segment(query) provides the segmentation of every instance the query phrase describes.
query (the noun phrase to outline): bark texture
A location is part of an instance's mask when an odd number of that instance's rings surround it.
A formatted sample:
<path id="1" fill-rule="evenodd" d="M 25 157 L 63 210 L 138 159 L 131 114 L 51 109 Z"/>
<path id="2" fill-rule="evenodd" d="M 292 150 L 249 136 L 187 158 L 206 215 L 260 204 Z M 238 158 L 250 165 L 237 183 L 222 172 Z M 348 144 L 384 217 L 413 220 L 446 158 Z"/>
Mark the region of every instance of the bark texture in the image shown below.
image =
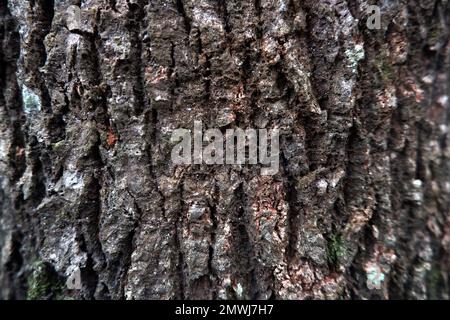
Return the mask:
<path id="1" fill-rule="evenodd" d="M 1 298 L 164 299 L 328 299 L 449 298 L 450 248 L 450 193 L 449 78 L 450 74 L 449 7 L 448 0 L 393 1 L 333 0 L 0 0 L 0 284 Z M 172 131 L 178 128 L 192 128 L 195 120 L 202 120 L 206 128 L 281 128 L 280 172 L 273 176 L 260 176 L 260 166 L 201 165 L 177 166 L 170 161 Z M 382 22 L 380 31 L 366 28 L 367 6 L 380 5 Z M 64 281 L 80 268 L 82 290 L 68 290 Z"/>

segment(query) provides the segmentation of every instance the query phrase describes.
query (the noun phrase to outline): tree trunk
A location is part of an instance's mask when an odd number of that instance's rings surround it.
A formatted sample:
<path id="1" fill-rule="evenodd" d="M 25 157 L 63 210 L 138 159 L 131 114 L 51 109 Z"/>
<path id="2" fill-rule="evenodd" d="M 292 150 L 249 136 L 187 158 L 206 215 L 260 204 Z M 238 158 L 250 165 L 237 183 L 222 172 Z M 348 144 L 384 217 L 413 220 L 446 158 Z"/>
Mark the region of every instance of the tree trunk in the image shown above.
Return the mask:
<path id="1" fill-rule="evenodd" d="M 1 297 L 9 299 L 124 299 L 416 299 L 449 298 L 450 248 L 450 205 L 449 68 L 450 64 L 449 7 L 448 0 L 394 1 L 338 0 L 57 0 L 0 0 L 0 197 Z M 280 169 L 276 175 L 261 175 L 261 165 L 176 165 L 171 159 L 173 130 L 192 127 L 197 119 L 203 121 L 203 129 L 263 128 L 280 130 Z M 381 29 L 368 28 L 368 6 L 374 4 L 381 7 Z"/>

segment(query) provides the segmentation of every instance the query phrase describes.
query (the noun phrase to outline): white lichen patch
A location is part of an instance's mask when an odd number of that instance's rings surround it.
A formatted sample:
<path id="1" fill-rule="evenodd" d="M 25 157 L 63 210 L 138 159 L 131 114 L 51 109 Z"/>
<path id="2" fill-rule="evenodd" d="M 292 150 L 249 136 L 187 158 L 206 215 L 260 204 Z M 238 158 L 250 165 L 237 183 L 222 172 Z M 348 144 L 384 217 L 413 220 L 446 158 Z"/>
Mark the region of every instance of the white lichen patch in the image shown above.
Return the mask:
<path id="1" fill-rule="evenodd" d="M 125 60 L 129 59 L 132 46 L 128 34 L 121 34 L 112 36 L 108 35 L 109 29 L 101 33 L 101 38 L 105 40 L 105 48 L 118 59 L 115 61 Z"/>
<path id="2" fill-rule="evenodd" d="M 421 79 L 423 83 L 428 84 L 432 84 L 435 79 L 433 75 L 427 75 L 423 77 L 421 78 L 423 79 Z"/>
<path id="3" fill-rule="evenodd" d="M 237 285 L 233 287 L 233 289 L 235 292 L 238 299 L 244 298 L 243 297 L 243 293 L 244 289 L 242 285 L 239 282 Z"/>
<path id="4" fill-rule="evenodd" d="M 10 147 L 10 143 L 8 143 L 6 139 L 0 139 L 0 161 L 5 161 L 3 160 L 8 158 L 7 157 L 8 151 Z"/>
<path id="5" fill-rule="evenodd" d="M 381 109 L 387 109 L 387 110 L 391 109 L 395 109 L 397 106 L 397 100 L 395 87 L 391 86 L 387 87 L 381 92 L 377 95 L 379 105 Z"/>
<path id="6" fill-rule="evenodd" d="M 29 7 L 31 6 L 30 2 L 19 0 L 11 0 L 6 3 L 13 17 L 14 16 L 20 27 L 19 28 L 19 35 L 20 33 L 22 39 L 24 39 L 28 37 L 29 29 L 25 18 Z"/>
<path id="7" fill-rule="evenodd" d="M 13 236 L 12 232 L 8 232 L 4 239 L 4 243 L 1 252 L 1 261 L 2 265 L 5 265 L 9 260 L 12 256 L 14 247 L 13 246 Z"/>
<path id="8" fill-rule="evenodd" d="M 194 221 L 201 218 L 206 212 L 206 208 L 200 204 L 194 203 L 189 208 L 188 213 L 189 217 L 189 221 Z"/>
<path id="9" fill-rule="evenodd" d="M 447 107 L 449 101 L 449 97 L 447 95 L 443 95 L 439 97 L 437 101 L 439 105 L 443 107 Z"/>
<path id="10" fill-rule="evenodd" d="M 413 183 L 414 187 L 419 188 L 421 188 L 422 184 L 422 181 L 418 179 L 414 180 Z"/>
<path id="11" fill-rule="evenodd" d="M 26 114 L 29 114 L 37 111 L 41 111 L 41 101 L 38 95 L 30 89 L 25 85 L 22 85 L 22 91 L 23 107 Z"/>
<path id="12" fill-rule="evenodd" d="M 348 65 L 352 72 L 356 72 L 359 61 L 363 60 L 365 56 L 365 52 L 364 49 L 363 44 L 355 44 L 355 46 L 351 48 L 346 49 L 345 51 L 345 55 L 348 61 Z"/>
<path id="13" fill-rule="evenodd" d="M 410 191 L 410 195 L 409 195 L 411 200 L 419 204 L 422 202 L 423 198 L 423 192 L 422 187 L 423 183 L 421 180 L 417 179 L 412 181 L 412 187 Z"/>
<path id="14" fill-rule="evenodd" d="M 24 200 L 26 200 L 31 196 L 32 192 L 32 188 L 33 186 L 32 181 L 33 175 L 32 170 L 30 166 L 27 166 L 27 167 L 24 173 L 21 178 L 19 183 L 21 186 L 22 191 Z"/>
<path id="15" fill-rule="evenodd" d="M 329 182 L 329 185 L 333 188 L 335 188 L 343 177 L 344 177 L 345 173 L 346 172 L 342 169 L 339 169 L 337 172 L 333 173 L 331 178 Z"/>
<path id="16" fill-rule="evenodd" d="M 382 284 L 385 279 L 385 275 L 383 273 L 381 269 L 377 264 L 370 262 L 366 264 L 365 268 L 367 279 L 366 283 L 367 287 L 371 290 L 376 289 L 381 289 Z"/>
<path id="17" fill-rule="evenodd" d="M 194 8 L 193 13 L 193 19 L 194 23 L 204 28 L 212 28 L 221 33 L 224 31 L 224 27 L 223 27 L 221 19 L 212 11 L 214 10 L 209 10 L 205 8 Z"/>
<path id="18" fill-rule="evenodd" d="M 84 182 L 82 176 L 78 173 L 73 171 L 69 171 L 65 170 L 63 176 L 63 185 L 68 189 L 79 190 L 84 187 Z"/>
<path id="19" fill-rule="evenodd" d="M 70 5 L 72 6 L 69 6 L 66 12 L 66 25 L 69 30 L 69 31 L 80 30 L 81 28 L 81 8 L 75 5 Z"/>
<path id="20" fill-rule="evenodd" d="M 328 185 L 328 182 L 324 179 L 322 179 L 317 182 L 317 188 L 320 195 L 321 193 L 321 195 L 326 193 Z"/>
<path id="21" fill-rule="evenodd" d="M 159 90 L 157 89 L 153 89 L 152 92 L 154 99 L 155 102 L 164 101 L 169 101 L 170 99 L 169 93 L 166 91 Z"/>

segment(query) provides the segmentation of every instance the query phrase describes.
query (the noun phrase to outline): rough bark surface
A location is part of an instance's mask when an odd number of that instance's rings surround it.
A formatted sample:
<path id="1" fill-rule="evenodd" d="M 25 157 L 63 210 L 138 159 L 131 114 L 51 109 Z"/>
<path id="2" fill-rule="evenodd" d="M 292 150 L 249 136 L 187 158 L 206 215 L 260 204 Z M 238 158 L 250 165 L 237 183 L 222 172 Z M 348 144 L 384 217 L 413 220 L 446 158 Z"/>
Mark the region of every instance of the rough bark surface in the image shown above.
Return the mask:
<path id="1" fill-rule="evenodd" d="M 450 193 L 449 78 L 450 74 L 449 7 L 448 0 L 395 1 L 319 0 L 0 0 L 0 248 L 0 296 L 4 298 L 163 299 L 276 299 L 449 298 L 450 250 Z M 260 166 L 201 165 L 177 166 L 170 161 L 172 131 L 178 128 L 192 128 L 194 120 L 202 120 L 206 128 L 281 128 L 281 171 L 275 176 L 260 176 Z M 366 28 L 367 6 L 380 5 L 382 17 L 381 31 Z M 81 270 L 82 290 L 68 290 L 64 283 L 77 269 Z M 80 22 L 75 18 L 80 7 Z"/>

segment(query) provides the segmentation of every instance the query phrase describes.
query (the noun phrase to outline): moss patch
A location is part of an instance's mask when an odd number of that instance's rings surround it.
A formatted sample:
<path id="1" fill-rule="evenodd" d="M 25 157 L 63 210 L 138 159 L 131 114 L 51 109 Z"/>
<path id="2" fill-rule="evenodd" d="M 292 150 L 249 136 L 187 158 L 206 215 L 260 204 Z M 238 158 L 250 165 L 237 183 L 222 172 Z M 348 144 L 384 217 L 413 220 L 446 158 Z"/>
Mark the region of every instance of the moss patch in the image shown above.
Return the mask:
<path id="1" fill-rule="evenodd" d="M 337 265 L 339 261 L 339 259 L 345 255 L 347 251 L 346 247 L 345 246 L 341 235 L 332 235 L 329 239 L 327 245 L 327 259 L 329 263 L 333 265 Z"/>
<path id="2" fill-rule="evenodd" d="M 28 282 L 27 299 L 30 300 L 58 299 L 62 299 L 63 295 L 64 286 L 62 281 L 58 277 L 54 270 L 43 262 L 42 261 L 38 261 L 33 264 L 33 270 L 31 274 L 28 278 Z"/>

